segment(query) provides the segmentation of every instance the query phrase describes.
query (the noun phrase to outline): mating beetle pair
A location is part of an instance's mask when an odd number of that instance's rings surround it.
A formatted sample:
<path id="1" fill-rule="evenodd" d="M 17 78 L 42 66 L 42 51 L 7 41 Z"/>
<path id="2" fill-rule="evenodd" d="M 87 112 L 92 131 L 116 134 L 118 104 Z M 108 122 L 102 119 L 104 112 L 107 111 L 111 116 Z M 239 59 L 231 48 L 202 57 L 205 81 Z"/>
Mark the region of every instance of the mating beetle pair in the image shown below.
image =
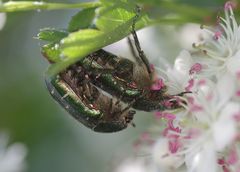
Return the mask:
<path id="1" fill-rule="evenodd" d="M 61 105 L 76 119 L 92 130 L 99 132 L 114 132 L 119 131 L 125 128 L 130 124 L 135 125 L 131 122 L 136 111 L 129 109 L 132 107 L 138 110 L 150 111 L 157 110 L 174 109 L 179 107 L 178 101 L 166 93 L 166 88 L 164 87 L 158 90 L 152 90 L 151 86 L 153 83 L 153 75 L 154 71 L 150 68 L 149 62 L 141 48 L 135 30 L 135 20 L 132 26 L 132 34 L 138 54 L 136 53 L 133 45 L 129 38 L 129 42 L 131 49 L 136 61 L 135 63 L 125 58 L 119 57 L 101 49 L 88 55 L 83 59 L 67 68 L 56 76 L 46 79 L 46 85 L 53 98 Z M 125 108 L 122 107 L 122 101 L 127 104 Z M 103 90 L 109 94 L 103 94 Z"/>
<path id="2" fill-rule="evenodd" d="M 131 106 L 139 110 L 149 111 L 156 110 L 174 109 L 179 107 L 177 101 L 165 93 L 166 89 L 154 90 L 150 90 L 150 84 L 152 84 L 151 77 L 151 73 L 149 73 L 148 83 L 142 78 L 143 74 L 138 71 L 140 67 L 138 65 L 127 59 L 118 57 L 103 50 L 100 50 L 89 55 L 79 62 L 73 65 L 58 75 L 50 79 L 46 79 L 47 88 L 56 101 L 64 107 L 74 118 L 78 120 L 86 126 L 98 132 L 114 132 L 126 128 L 133 118 L 135 111 L 129 110 Z M 118 99 L 104 95 L 100 88 L 117 98 Z M 129 104 L 124 109 L 121 104 L 121 100 Z M 166 106 L 162 103 L 166 101 L 171 102 L 171 106 Z M 144 70 L 144 72 L 148 72 L 147 67 L 139 70 Z"/>
<path id="3" fill-rule="evenodd" d="M 47 87 L 54 99 L 68 111 L 73 117 L 86 126 L 96 131 L 103 132 L 112 132 L 121 130 L 127 127 L 127 125 L 133 118 L 135 111 L 127 109 L 123 109 L 119 101 L 118 102 L 115 98 L 111 98 L 105 95 L 96 87 L 89 81 L 88 75 L 83 67 L 78 63 L 71 66 L 67 69 L 55 77 L 50 80 L 46 80 Z"/>

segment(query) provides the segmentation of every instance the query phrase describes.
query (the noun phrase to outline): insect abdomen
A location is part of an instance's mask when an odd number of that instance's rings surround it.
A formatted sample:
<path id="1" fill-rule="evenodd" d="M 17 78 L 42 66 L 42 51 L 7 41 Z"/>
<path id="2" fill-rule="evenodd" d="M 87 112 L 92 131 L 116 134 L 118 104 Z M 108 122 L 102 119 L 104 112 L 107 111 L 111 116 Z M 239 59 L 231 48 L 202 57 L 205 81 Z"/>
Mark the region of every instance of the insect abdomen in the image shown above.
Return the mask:
<path id="1" fill-rule="evenodd" d="M 52 97 L 77 120 L 82 123 L 89 128 L 93 128 L 96 126 L 96 122 L 91 122 L 98 119 L 103 115 L 99 110 L 95 109 L 91 109 L 83 103 L 69 86 L 64 82 L 54 77 L 52 80 L 48 79 L 45 80 L 48 89 Z"/>

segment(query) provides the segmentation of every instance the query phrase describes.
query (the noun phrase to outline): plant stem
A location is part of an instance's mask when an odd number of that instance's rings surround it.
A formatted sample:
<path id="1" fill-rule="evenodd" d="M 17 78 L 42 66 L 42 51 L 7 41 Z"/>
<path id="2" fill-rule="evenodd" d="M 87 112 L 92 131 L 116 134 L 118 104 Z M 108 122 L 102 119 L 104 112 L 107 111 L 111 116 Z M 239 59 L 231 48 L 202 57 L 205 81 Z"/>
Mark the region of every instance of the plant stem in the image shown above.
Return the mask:
<path id="1" fill-rule="evenodd" d="M 78 3 L 69 4 L 63 3 L 52 3 L 42 2 L 34 1 L 36 2 L 28 1 L 11 1 L 4 3 L 0 4 L 0 12 L 14 12 L 18 11 L 35 10 L 56 10 L 65 9 L 84 8 L 91 8 L 100 6 L 101 4 L 100 2 L 96 2 Z"/>
<path id="2" fill-rule="evenodd" d="M 182 15 L 198 17 L 198 18 L 202 18 L 206 17 L 206 16 L 211 14 L 211 11 L 206 8 L 195 7 L 187 4 L 176 3 L 169 1 L 171 2 L 165 1 L 162 2 L 160 7 L 168 10 L 171 11 L 171 10 Z"/>

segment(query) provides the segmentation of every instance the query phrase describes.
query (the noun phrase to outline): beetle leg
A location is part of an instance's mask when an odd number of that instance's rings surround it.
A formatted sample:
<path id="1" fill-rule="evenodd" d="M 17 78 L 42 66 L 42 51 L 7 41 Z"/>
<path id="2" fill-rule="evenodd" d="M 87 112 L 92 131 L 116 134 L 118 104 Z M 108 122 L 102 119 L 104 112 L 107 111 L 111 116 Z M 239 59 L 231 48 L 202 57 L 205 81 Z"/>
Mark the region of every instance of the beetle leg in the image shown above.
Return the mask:
<path id="1" fill-rule="evenodd" d="M 103 65 L 104 66 L 109 64 L 110 61 L 111 63 L 112 57 L 108 55 L 110 54 L 108 54 L 103 50 L 102 49 L 98 51 L 101 55 L 97 58 L 97 63 L 99 63 Z"/>
<path id="2" fill-rule="evenodd" d="M 147 69 L 149 74 L 151 73 L 151 70 L 149 62 L 144 52 L 141 48 L 140 43 L 138 39 L 138 37 L 135 30 L 135 23 L 133 23 L 132 27 L 132 31 L 131 31 L 135 44 L 135 46 L 138 52 L 139 56 L 138 58 L 138 56 L 134 56 L 138 62 L 143 63 L 145 64 L 143 65 L 145 65 Z"/>
<path id="3" fill-rule="evenodd" d="M 136 126 L 135 123 L 132 122 L 134 115 L 136 112 L 137 111 L 131 110 L 130 109 L 127 116 L 125 116 L 125 122 L 128 123 L 130 123 L 134 128 Z"/>
<path id="4" fill-rule="evenodd" d="M 89 63 L 87 66 L 88 69 L 90 69 L 92 73 L 97 74 L 106 74 L 111 73 L 115 70 L 113 68 L 105 67 L 105 63 L 103 64 L 99 63 L 101 64 L 98 63 L 98 59 L 100 59 L 100 57 L 96 55 L 92 54 L 88 56 L 88 60 L 89 60 L 91 61 L 87 63 Z M 96 67 L 96 65 L 94 65 L 94 63 L 102 66 L 100 67 L 102 68 Z"/>
<path id="5" fill-rule="evenodd" d="M 128 105 L 128 106 L 124 108 L 121 112 L 122 113 L 123 113 L 131 108 L 134 104 L 134 102 L 135 104 L 137 100 L 143 97 L 148 93 L 145 92 L 139 96 L 131 101 Z"/>
<path id="6" fill-rule="evenodd" d="M 132 29 L 132 31 L 131 31 L 135 44 L 135 46 L 138 52 L 139 56 L 139 57 L 137 56 L 135 56 L 136 60 L 141 63 L 145 63 L 143 64 L 145 65 L 147 69 L 149 74 L 151 73 L 150 65 L 148 60 L 144 52 L 141 48 L 140 43 L 137 36 L 135 29 L 135 25 L 137 21 L 140 16 L 140 10 L 141 10 L 139 6 L 136 6 L 136 15 L 133 20 Z M 138 58 L 140 57 L 140 59 Z"/>
<path id="7" fill-rule="evenodd" d="M 92 103 L 97 99 L 99 95 L 97 94 L 96 89 L 95 90 L 91 84 L 89 84 L 91 80 L 90 79 L 88 75 L 87 74 L 83 77 L 86 78 L 82 81 L 84 85 L 85 97 L 87 97 L 88 101 Z"/>
<path id="8" fill-rule="evenodd" d="M 128 42 L 132 56 L 136 59 L 140 59 L 139 58 L 137 55 L 133 45 L 132 41 L 130 37 L 127 37 Z"/>
<path id="9" fill-rule="evenodd" d="M 91 70 L 92 73 L 97 74 L 95 73 L 99 74 L 97 73 L 104 74 L 110 74 L 115 70 L 112 68 L 108 68 L 103 65 L 103 67 L 101 68 L 97 68 L 93 66 L 93 62 L 96 62 L 96 57 L 93 58 L 93 60 L 92 58 L 89 66 Z"/>
<path id="10" fill-rule="evenodd" d="M 186 94 L 193 93 L 190 91 L 184 91 L 186 92 L 182 92 L 174 96 L 180 96 L 180 97 Z"/>
<path id="11" fill-rule="evenodd" d="M 89 58 L 90 58 L 90 62 L 89 66 L 90 68 L 94 68 L 93 65 L 93 61 L 96 61 L 98 57 L 93 55 L 90 55 Z"/>
<path id="12" fill-rule="evenodd" d="M 123 92 L 119 97 L 115 103 L 115 105 L 118 105 L 121 101 L 123 97 Z"/>
<path id="13" fill-rule="evenodd" d="M 113 98 L 111 98 L 109 106 L 109 110 L 108 110 L 110 114 L 113 114 Z"/>

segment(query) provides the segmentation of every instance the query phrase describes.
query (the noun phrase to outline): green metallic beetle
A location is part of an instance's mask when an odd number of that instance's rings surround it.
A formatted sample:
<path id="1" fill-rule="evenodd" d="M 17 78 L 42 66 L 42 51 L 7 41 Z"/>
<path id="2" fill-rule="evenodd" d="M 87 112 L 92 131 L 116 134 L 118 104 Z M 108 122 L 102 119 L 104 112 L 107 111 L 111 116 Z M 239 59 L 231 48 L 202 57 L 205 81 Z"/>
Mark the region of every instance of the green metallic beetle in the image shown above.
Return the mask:
<path id="1" fill-rule="evenodd" d="M 131 103 L 134 99 L 135 101 L 132 106 L 134 109 L 146 111 L 163 110 L 170 109 L 174 109 L 180 107 L 174 96 L 168 95 L 166 92 L 167 88 L 165 87 L 158 90 L 154 90 L 150 88 L 153 83 L 151 80 L 150 75 L 146 78 L 143 78 L 142 74 L 139 70 L 137 74 L 136 70 L 140 69 L 139 65 L 127 59 L 120 57 L 101 49 L 87 56 L 83 61 L 83 66 L 85 66 L 88 71 L 94 71 L 95 68 L 100 66 L 103 68 L 113 69 L 110 73 L 103 72 L 90 72 L 90 76 L 92 83 L 99 87 L 110 94 L 117 97 L 126 103 Z M 167 100 L 170 103 L 165 103 L 171 106 L 167 106 L 164 104 Z M 90 59 L 96 59 L 92 61 L 90 64 Z"/>
<path id="2" fill-rule="evenodd" d="M 143 60 L 139 59 L 139 63 L 135 63 L 129 60 L 112 54 L 101 49 L 87 56 L 64 71 L 55 77 L 46 79 L 46 85 L 53 98 L 62 106 L 76 119 L 92 130 L 99 132 L 114 132 L 119 131 L 127 127 L 131 123 L 133 116 L 136 112 L 133 110 L 128 110 L 132 107 L 136 109 L 146 111 L 172 109 L 179 108 L 179 105 L 176 99 L 166 93 L 166 87 L 159 90 L 152 90 L 149 88 L 152 83 L 151 72 L 147 69 L 149 68 L 147 59 Z M 116 99 L 103 93 L 102 90 L 106 91 L 109 94 L 118 98 Z M 121 104 L 121 100 L 127 103 L 127 107 L 123 108 Z M 165 100 L 166 101 L 170 102 L 170 106 L 164 105 Z M 142 51 L 140 56 L 144 55 Z M 134 38 L 137 39 L 136 35 Z"/>
<path id="3" fill-rule="evenodd" d="M 152 90 L 151 86 L 153 83 L 153 72 L 150 67 L 148 60 L 141 48 L 135 30 L 135 20 L 132 26 L 132 33 L 138 55 L 136 54 L 130 40 L 130 45 L 136 61 L 134 62 L 125 58 L 119 57 L 101 49 L 90 54 L 67 69 L 56 76 L 46 79 L 46 84 L 49 91 L 53 98 L 71 114 L 76 119 L 92 130 L 99 132 L 114 132 L 119 131 L 125 128 L 130 124 L 135 125 L 131 122 L 136 111 L 129 109 L 132 107 L 139 110 L 147 111 L 173 109 L 180 107 L 179 103 L 176 98 L 166 93 L 166 86 L 158 90 Z M 46 51 L 42 53 L 47 59 L 51 59 Z M 123 108 L 121 102 L 127 103 L 127 107 Z M 136 14 L 136 19 L 139 17 Z M 103 90 L 107 93 L 106 95 Z"/>
<path id="4" fill-rule="evenodd" d="M 119 131 L 127 127 L 132 120 L 135 113 L 135 111 L 128 109 L 131 107 L 122 108 L 120 101 L 109 97 L 105 95 L 89 81 L 88 75 L 83 67 L 75 64 L 71 66 L 66 70 L 62 72 L 58 75 L 50 79 L 46 79 L 46 84 L 49 91 L 53 98 L 63 107 L 76 119 L 83 124 L 89 128 L 97 132 L 114 132 Z"/>

